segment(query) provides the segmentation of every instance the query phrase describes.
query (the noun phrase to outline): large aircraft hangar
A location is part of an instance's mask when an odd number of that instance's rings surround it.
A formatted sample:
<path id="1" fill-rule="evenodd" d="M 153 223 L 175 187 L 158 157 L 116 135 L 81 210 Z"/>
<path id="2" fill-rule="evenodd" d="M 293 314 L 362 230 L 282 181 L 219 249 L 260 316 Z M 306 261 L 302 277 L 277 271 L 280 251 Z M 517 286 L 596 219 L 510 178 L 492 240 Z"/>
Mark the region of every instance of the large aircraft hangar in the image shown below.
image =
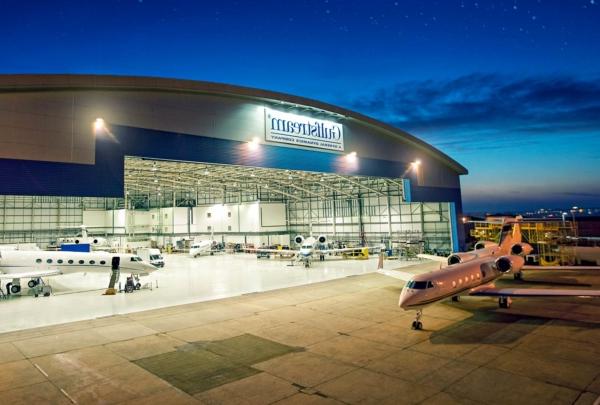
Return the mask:
<path id="1" fill-rule="evenodd" d="M 89 233 L 109 240 L 111 249 L 135 253 L 136 248 L 144 246 L 175 252 L 196 240 L 209 239 L 235 252 L 265 247 L 294 249 L 296 236 L 326 236 L 328 247 L 384 246 L 390 256 L 402 244 L 416 244 L 423 252 L 443 254 L 459 249 L 463 236 L 456 220 L 461 217 L 460 177 L 468 171 L 447 155 L 406 132 L 352 111 L 310 99 L 263 90 L 204 82 L 158 78 L 85 75 L 1 75 L 0 86 L 0 244 L 34 244 L 44 250 L 84 225 Z M 237 275 L 220 284 L 236 283 L 243 276 Z M 218 258 L 226 268 L 233 255 Z M 213 267 L 207 261 L 198 267 Z"/>
<path id="2" fill-rule="evenodd" d="M 155 238 L 161 247 L 187 235 L 211 235 L 226 242 L 255 243 L 289 242 L 290 234 L 327 234 L 331 239 L 347 242 L 376 243 L 416 239 L 425 241 L 425 249 L 448 252 L 459 247 L 462 236 L 456 220 L 461 214 L 460 176 L 467 173 L 465 168 L 445 154 L 410 134 L 352 111 L 300 97 L 249 88 L 202 82 L 155 78 L 79 75 L 0 75 L 0 206 L 2 243 L 33 242 L 45 245 L 60 235 L 61 231 L 84 224 L 105 235 Z"/>

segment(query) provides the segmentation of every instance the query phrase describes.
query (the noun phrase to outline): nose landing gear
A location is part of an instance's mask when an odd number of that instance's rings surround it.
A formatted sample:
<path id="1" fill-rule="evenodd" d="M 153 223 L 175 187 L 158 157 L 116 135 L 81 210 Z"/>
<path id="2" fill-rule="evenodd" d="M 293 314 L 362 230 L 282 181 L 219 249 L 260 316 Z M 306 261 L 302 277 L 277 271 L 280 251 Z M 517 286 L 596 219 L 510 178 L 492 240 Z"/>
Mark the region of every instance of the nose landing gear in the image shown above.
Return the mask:
<path id="1" fill-rule="evenodd" d="M 422 317 L 422 310 L 417 310 L 416 313 L 416 317 L 415 321 L 412 322 L 412 329 L 415 330 L 422 330 L 423 325 L 421 321 L 420 320 Z"/>

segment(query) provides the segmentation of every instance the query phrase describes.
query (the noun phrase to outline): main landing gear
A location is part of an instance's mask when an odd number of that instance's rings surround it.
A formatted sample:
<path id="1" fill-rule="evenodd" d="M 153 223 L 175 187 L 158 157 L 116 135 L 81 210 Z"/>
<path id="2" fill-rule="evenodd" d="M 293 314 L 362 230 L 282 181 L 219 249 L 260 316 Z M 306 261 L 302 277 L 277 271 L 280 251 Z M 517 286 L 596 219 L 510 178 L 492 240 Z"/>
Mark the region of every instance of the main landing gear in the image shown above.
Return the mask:
<path id="1" fill-rule="evenodd" d="M 421 321 L 420 320 L 422 317 L 422 310 L 417 310 L 416 313 L 416 317 L 415 321 L 412 322 L 412 329 L 415 330 L 422 330 L 423 325 Z"/>
<path id="2" fill-rule="evenodd" d="M 20 284 L 14 283 L 15 282 L 10 282 L 6 284 L 6 289 L 9 294 L 18 294 L 21 292 L 21 288 Z"/>
<path id="3" fill-rule="evenodd" d="M 501 296 L 498 300 L 499 306 L 500 308 L 504 308 L 506 309 L 510 308 L 512 301 L 510 297 L 505 297 Z"/>
<path id="4" fill-rule="evenodd" d="M 460 296 L 456 295 L 454 296 L 452 296 L 452 301 L 455 302 L 459 302 L 460 300 Z"/>

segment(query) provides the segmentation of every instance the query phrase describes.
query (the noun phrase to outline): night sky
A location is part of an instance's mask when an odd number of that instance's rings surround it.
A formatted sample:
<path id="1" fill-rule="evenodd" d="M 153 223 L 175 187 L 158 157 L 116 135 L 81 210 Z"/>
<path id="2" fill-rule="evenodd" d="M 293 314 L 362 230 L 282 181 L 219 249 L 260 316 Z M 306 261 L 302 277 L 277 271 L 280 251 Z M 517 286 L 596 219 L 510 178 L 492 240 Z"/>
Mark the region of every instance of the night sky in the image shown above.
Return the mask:
<path id="1" fill-rule="evenodd" d="M 465 212 L 564 206 L 600 206 L 600 0 L 415 1 L 214 1 L 12 1 L 0 0 L 3 21 L 0 27 L 0 73 L 88 73 L 158 76 L 221 82 L 285 92 L 336 104 L 374 117 L 408 131 L 441 149 L 468 168 L 471 174 L 462 178 Z"/>

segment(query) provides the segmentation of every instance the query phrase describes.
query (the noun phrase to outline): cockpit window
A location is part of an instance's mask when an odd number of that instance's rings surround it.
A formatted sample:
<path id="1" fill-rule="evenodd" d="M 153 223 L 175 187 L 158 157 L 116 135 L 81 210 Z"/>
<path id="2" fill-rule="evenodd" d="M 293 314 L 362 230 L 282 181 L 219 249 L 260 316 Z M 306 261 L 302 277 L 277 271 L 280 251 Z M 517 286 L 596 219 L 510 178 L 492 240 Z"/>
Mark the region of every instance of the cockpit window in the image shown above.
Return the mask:
<path id="1" fill-rule="evenodd" d="M 407 288 L 414 289 L 421 289 L 432 288 L 434 284 L 430 281 L 414 281 L 412 280 L 407 283 Z"/>
<path id="2" fill-rule="evenodd" d="M 141 262 L 142 260 L 141 258 L 137 256 L 133 256 L 132 258 L 131 256 L 131 261 L 134 262 Z"/>
<path id="3" fill-rule="evenodd" d="M 311 247 L 311 245 L 305 245 L 301 247 L 304 249 L 310 249 Z"/>

